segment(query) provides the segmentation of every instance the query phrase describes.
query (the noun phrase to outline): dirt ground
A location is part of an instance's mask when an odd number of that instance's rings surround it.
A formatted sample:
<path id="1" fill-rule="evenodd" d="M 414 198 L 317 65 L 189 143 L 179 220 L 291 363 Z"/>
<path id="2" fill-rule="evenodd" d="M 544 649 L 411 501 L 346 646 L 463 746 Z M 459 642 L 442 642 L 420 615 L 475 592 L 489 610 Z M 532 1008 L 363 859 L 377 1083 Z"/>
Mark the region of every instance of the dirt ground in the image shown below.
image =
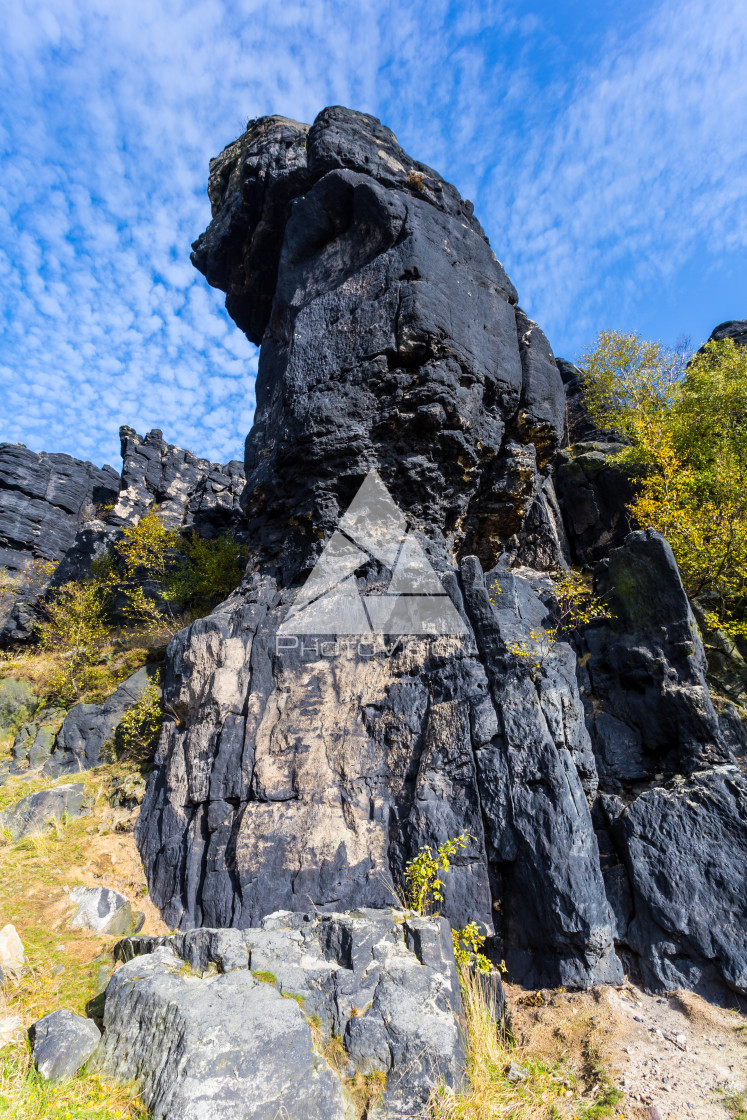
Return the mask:
<path id="1" fill-rule="evenodd" d="M 690 992 L 673 992 L 663 996 L 649 995 L 632 986 L 624 988 L 603 987 L 580 993 L 549 991 L 533 994 L 507 984 L 514 1034 L 525 1048 L 550 1057 L 564 1057 L 578 1067 L 596 1053 L 615 1086 L 626 1094 L 613 1113 L 629 1120 L 723 1120 L 736 1114 L 724 1104 L 724 1099 L 747 1090 L 747 1019 L 739 1013 L 714 1006 Z M 586 1069 L 584 1081 L 593 1081 Z"/>

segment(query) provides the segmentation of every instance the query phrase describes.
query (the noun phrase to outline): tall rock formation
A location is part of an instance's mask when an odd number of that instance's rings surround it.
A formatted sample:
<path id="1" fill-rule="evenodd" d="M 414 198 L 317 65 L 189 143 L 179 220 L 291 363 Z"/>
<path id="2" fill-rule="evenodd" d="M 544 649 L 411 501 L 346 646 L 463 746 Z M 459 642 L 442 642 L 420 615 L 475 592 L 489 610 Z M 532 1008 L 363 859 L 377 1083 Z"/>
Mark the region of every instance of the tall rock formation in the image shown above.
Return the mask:
<path id="1" fill-rule="evenodd" d="M 214 612 L 174 637 L 163 673 L 167 720 L 136 833 L 153 897 L 172 928 L 256 926 L 275 909 L 328 911 L 392 904 L 408 858 L 465 830 L 471 840 L 445 877 L 443 911 L 457 927 L 474 918 L 491 937 L 490 948 L 523 983 L 585 985 L 622 979 L 615 939 L 654 984 L 723 985 L 746 991 L 737 930 L 747 908 L 743 884 L 732 882 L 720 906 L 730 930 L 709 944 L 702 925 L 719 879 L 708 867 L 693 872 L 694 898 L 678 904 L 661 885 L 675 852 L 661 834 L 653 851 L 650 831 L 664 825 L 671 837 L 705 827 L 695 806 L 718 803 L 730 877 L 745 845 L 744 781 L 723 740 L 704 684 L 702 651 L 665 541 L 629 539 L 609 565 L 609 579 L 624 598 L 627 569 L 657 555 L 645 593 L 673 602 L 679 613 L 665 624 L 632 608 L 589 640 L 581 671 L 571 645 L 547 642 L 537 655 L 521 657 L 552 624 L 553 585 L 547 573 L 567 565 L 570 553 L 550 471 L 565 425 L 564 383 L 544 333 L 526 317 L 469 204 L 437 173 L 407 156 L 389 130 L 369 116 L 337 107 L 324 110 L 311 127 L 279 117 L 261 118 L 211 163 L 209 189 L 213 220 L 194 246 L 193 262 L 225 295 L 229 314 L 261 349 L 255 424 L 247 439 L 245 491 L 250 560 L 242 586 Z M 639 769 L 618 756 L 636 750 Z"/>

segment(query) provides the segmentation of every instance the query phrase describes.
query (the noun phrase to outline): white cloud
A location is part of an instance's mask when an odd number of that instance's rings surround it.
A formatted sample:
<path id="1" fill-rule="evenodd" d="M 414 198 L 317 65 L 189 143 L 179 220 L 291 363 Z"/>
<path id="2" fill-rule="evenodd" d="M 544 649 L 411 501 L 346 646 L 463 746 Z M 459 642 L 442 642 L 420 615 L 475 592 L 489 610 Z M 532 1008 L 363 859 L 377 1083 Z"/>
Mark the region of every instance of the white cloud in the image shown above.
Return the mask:
<path id="1" fill-rule="evenodd" d="M 579 4 L 577 31 L 586 53 L 562 41 L 549 0 L 522 5 L 501 0 L 483 2 L 331 0 L 126 0 L 5 0 L 6 31 L 0 49 L 0 135 L 4 164 L 0 213 L 0 321 L 3 325 L 0 438 L 21 439 L 33 446 L 118 462 L 117 426 L 161 427 L 168 439 L 217 460 L 240 457 L 254 402 L 257 353 L 227 318 L 221 299 L 189 265 L 190 243 L 208 222 L 207 161 L 240 132 L 248 117 L 274 111 L 310 121 L 324 104 L 345 103 L 381 115 L 413 155 L 435 166 L 476 202 L 477 211 L 530 312 L 555 336 L 576 344 L 621 309 L 649 303 L 706 239 L 712 244 L 703 268 L 719 268 L 717 248 L 736 253 L 747 241 L 747 139 L 745 67 L 747 13 L 720 0 L 662 4 L 633 22 L 620 7 L 618 29 L 587 30 L 589 11 Z"/>

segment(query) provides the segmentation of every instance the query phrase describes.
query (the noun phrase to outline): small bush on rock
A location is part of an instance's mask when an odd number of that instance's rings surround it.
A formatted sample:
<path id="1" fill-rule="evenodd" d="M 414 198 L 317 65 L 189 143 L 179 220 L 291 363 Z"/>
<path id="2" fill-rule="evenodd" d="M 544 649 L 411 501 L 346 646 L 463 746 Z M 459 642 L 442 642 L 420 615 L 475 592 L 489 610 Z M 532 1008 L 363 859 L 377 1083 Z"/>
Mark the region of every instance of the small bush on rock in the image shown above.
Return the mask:
<path id="1" fill-rule="evenodd" d="M 458 836 L 447 840 L 437 848 L 434 854 L 430 846 L 423 847 L 415 857 L 406 864 L 404 875 L 405 885 L 405 907 L 411 909 L 422 915 L 433 914 L 435 905 L 443 900 L 442 888 L 443 884 L 437 873 L 442 870 L 449 871 L 451 860 L 457 852 L 467 846 L 471 838 L 469 833 L 464 832 Z"/>
<path id="2" fill-rule="evenodd" d="M 97 581 L 91 579 L 78 582 L 72 581 L 55 590 L 43 604 L 44 617 L 38 628 L 40 643 L 44 649 L 59 655 L 49 681 L 49 694 L 69 702 L 74 701 L 89 684 L 94 666 L 99 659 L 101 647 L 108 635 L 108 621 L 106 615 L 106 605 Z"/>
<path id="3" fill-rule="evenodd" d="M 136 762 L 149 762 L 152 758 L 159 740 L 163 719 L 163 706 L 157 676 L 154 676 L 145 688 L 138 701 L 125 711 L 116 730 L 114 742 L 115 750 L 118 758 Z"/>

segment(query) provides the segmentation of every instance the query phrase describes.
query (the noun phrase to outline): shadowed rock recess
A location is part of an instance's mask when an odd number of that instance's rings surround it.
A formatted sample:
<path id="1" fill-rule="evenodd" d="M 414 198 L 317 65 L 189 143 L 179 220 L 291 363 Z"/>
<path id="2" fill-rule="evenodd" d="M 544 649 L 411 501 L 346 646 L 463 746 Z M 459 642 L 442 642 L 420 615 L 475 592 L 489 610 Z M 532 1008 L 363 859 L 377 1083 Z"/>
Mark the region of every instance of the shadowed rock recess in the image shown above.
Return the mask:
<path id="1" fill-rule="evenodd" d="M 193 262 L 211 284 L 225 291 L 227 310 L 252 342 L 261 343 L 255 424 L 246 442 L 244 509 L 251 557 L 242 586 L 224 603 L 172 639 L 163 676 L 167 719 L 136 833 L 154 899 L 171 928 L 259 926 L 272 911 L 325 912 L 392 905 L 408 858 L 465 830 L 473 837 L 445 878 L 443 913 L 458 927 L 475 918 L 490 936 L 489 949 L 524 984 L 586 986 L 623 979 L 622 956 L 651 986 L 746 992 L 747 786 L 724 741 L 706 684 L 704 652 L 669 547 L 657 534 L 599 531 L 556 498 L 551 469 L 565 429 L 564 383 L 546 337 L 517 306 L 517 293 L 487 242 L 470 204 L 432 170 L 410 158 L 378 120 L 346 109 L 328 108 L 309 126 L 279 117 L 258 119 L 211 164 L 209 190 L 213 220 L 194 246 Z M 277 632 L 370 470 L 375 469 L 461 616 L 464 632 L 438 638 L 304 633 L 295 642 Z M 600 577 L 615 604 L 615 621 L 590 627 L 582 654 L 560 641 L 535 668 L 510 652 L 548 622 L 553 592 L 547 572 L 567 565 L 576 550 L 601 561 Z M 388 586 L 391 564 L 362 553 L 350 593 L 371 596 Z M 571 549 L 564 524 L 583 542 Z"/>

